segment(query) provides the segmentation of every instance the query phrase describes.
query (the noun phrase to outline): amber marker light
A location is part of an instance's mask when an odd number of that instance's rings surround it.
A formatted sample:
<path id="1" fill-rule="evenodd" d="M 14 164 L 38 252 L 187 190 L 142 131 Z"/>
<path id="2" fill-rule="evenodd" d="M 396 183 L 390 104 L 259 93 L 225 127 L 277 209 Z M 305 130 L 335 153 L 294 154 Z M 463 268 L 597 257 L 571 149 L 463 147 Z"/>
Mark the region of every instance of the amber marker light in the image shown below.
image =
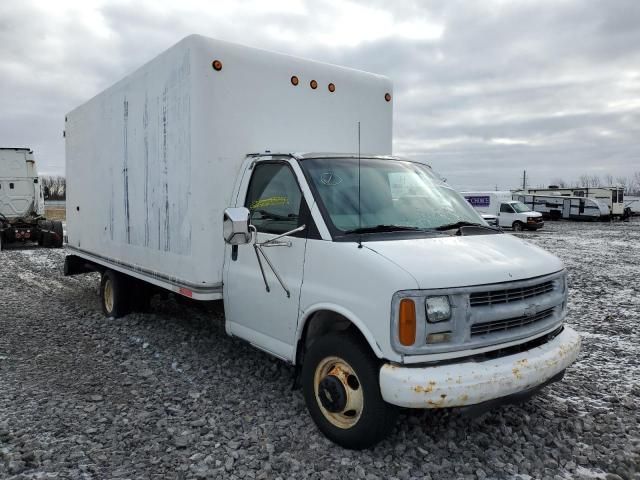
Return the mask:
<path id="1" fill-rule="evenodd" d="M 333 83 L 329 83 L 328 85 L 328 89 L 331 93 L 335 92 L 335 85 Z"/>
<path id="2" fill-rule="evenodd" d="M 214 70 L 219 71 L 222 69 L 222 62 L 218 60 L 214 60 L 212 63 L 212 66 Z"/>
<path id="3" fill-rule="evenodd" d="M 311 80 L 310 85 L 312 89 L 316 89 L 318 85 L 316 80 Z"/>
<path id="4" fill-rule="evenodd" d="M 391 100 L 391 94 L 386 92 L 384 97 L 387 102 L 390 102 Z"/>
<path id="5" fill-rule="evenodd" d="M 416 339 L 416 310 L 414 300 L 404 298 L 400 301 L 399 308 L 399 315 L 398 334 L 400 343 L 405 346 L 410 346 L 414 344 Z"/>
<path id="6" fill-rule="evenodd" d="M 299 80 L 297 76 L 293 75 L 290 80 L 292 85 L 297 86 L 299 84 Z"/>

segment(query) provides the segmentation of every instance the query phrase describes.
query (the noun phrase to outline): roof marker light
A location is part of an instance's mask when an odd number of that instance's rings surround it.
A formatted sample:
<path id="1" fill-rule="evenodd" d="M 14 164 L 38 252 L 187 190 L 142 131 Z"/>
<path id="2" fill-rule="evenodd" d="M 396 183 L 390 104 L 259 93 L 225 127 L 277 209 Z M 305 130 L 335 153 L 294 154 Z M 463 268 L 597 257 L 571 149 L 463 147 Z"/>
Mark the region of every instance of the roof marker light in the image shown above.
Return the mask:
<path id="1" fill-rule="evenodd" d="M 391 94 L 386 92 L 384 97 L 387 102 L 390 102 L 391 100 Z"/>
<path id="2" fill-rule="evenodd" d="M 332 94 L 335 90 L 335 85 L 333 83 L 329 83 L 328 85 L 328 89 Z"/>
<path id="3" fill-rule="evenodd" d="M 299 80 L 298 77 L 294 75 L 295 76 L 292 76 L 290 80 L 292 85 L 297 86 L 299 84 Z"/>
<path id="4" fill-rule="evenodd" d="M 222 69 L 222 62 L 218 60 L 214 60 L 212 63 L 212 66 L 214 70 L 219 71 Z"/>
<path id="5" fill-rule="evenodd" d="M 316 89 L 318 85 L 316 80 L 311 80 L 310 85 L 312 89 Z"/>

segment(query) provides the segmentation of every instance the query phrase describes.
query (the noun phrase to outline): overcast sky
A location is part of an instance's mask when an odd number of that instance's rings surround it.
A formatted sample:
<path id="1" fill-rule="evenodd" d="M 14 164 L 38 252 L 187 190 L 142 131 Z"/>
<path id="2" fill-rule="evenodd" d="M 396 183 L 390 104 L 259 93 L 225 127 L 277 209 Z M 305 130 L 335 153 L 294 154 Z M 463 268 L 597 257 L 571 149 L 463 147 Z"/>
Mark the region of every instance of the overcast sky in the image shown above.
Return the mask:
<path id="1" fill-rule="evenodd" d="M 517 185 L 525 168 L 532 185 L 542 185 L 558 178 L 572 181 L 584 173 L 626 175 L 640 170 L 640 1 L 634 0 L 437 1 L 431 2 L 291 0 L 283 1 L 94 1 L 87 0 L 21 1 L 0 2 L 0 146 L 29 146 L 35 150 L 41 173 L 64 174 L 64 144 L 62 136 L 64 114 L 127 74 L 188 34 L 194 33 L 388 75 L 394 82 L 394 153 L 427 161 L 457 188 L 509 188 Z"/>

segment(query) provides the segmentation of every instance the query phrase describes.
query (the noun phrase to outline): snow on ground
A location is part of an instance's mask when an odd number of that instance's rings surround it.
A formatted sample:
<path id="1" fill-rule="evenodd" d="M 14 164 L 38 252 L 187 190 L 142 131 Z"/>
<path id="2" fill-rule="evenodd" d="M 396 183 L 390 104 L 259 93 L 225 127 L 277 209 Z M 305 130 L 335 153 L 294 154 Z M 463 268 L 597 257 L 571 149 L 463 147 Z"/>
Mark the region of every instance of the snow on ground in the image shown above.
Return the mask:
<path id="1" fill-rule="evenodd" d="M 16 249 L 0 252 L 0 478 L 151 478 L 414 479 L 640 479 L 640 218 L 628 223 L 589 223 L 549 222 L 542 231 L 517 235 L 562 257 L 569 272 L 570 302 L 567 322 L 583 333 L 583 353 L 562 382 L 551 385 L 525 405 L 501 407 L 472 421 L 456 411 L 405 411 L 392 436 L 370 451 L 351 452 L 331 444 L 318 431 L 307 414 L 300 391 L 291 391 L 292 368 L 224 334 L 219 305 L 194 305 L 156 298 L 149 314 L 136 313 L 117 320 L 104 318 L 99 308 L 97 274 L 66 278 L 62 276 L 63 250 Z"/>

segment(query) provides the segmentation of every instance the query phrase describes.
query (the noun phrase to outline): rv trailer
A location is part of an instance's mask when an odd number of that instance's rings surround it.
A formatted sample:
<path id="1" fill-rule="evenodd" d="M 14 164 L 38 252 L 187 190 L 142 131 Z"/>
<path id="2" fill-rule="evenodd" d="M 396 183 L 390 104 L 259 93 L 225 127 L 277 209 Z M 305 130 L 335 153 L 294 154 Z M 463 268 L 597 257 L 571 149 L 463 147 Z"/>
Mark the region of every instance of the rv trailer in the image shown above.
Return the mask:
<path id="1" fill-rule="evenodd" d="M 607 205 L 601 202 L 591 198 L 572 196 L 564 196 L 554 195 L 513 193 L 513 198 L 528 206 L 532 211 L 539 212 L 546 218 L 553 220 L 563 219 L 580 220 L 603 220 L 609 218 L 609 209 Z"/>
<path id="2" fill-rule="evenodd" d="M 615 186 L 607 187 L 587 187 L 561 188 L 554 186 L 550 186 L 545 189 L 527 189 L 527 193 L 537 195 L 551 195 L 565 197 L 572 197 L 589 198 L 595 200 L 600 203 L 606 204 L 609 209 L 609 216 L 616 218 L 627 218 L 631 213 L 629 208 L 625 208 L 624 199 L 624 188 Z"/>

